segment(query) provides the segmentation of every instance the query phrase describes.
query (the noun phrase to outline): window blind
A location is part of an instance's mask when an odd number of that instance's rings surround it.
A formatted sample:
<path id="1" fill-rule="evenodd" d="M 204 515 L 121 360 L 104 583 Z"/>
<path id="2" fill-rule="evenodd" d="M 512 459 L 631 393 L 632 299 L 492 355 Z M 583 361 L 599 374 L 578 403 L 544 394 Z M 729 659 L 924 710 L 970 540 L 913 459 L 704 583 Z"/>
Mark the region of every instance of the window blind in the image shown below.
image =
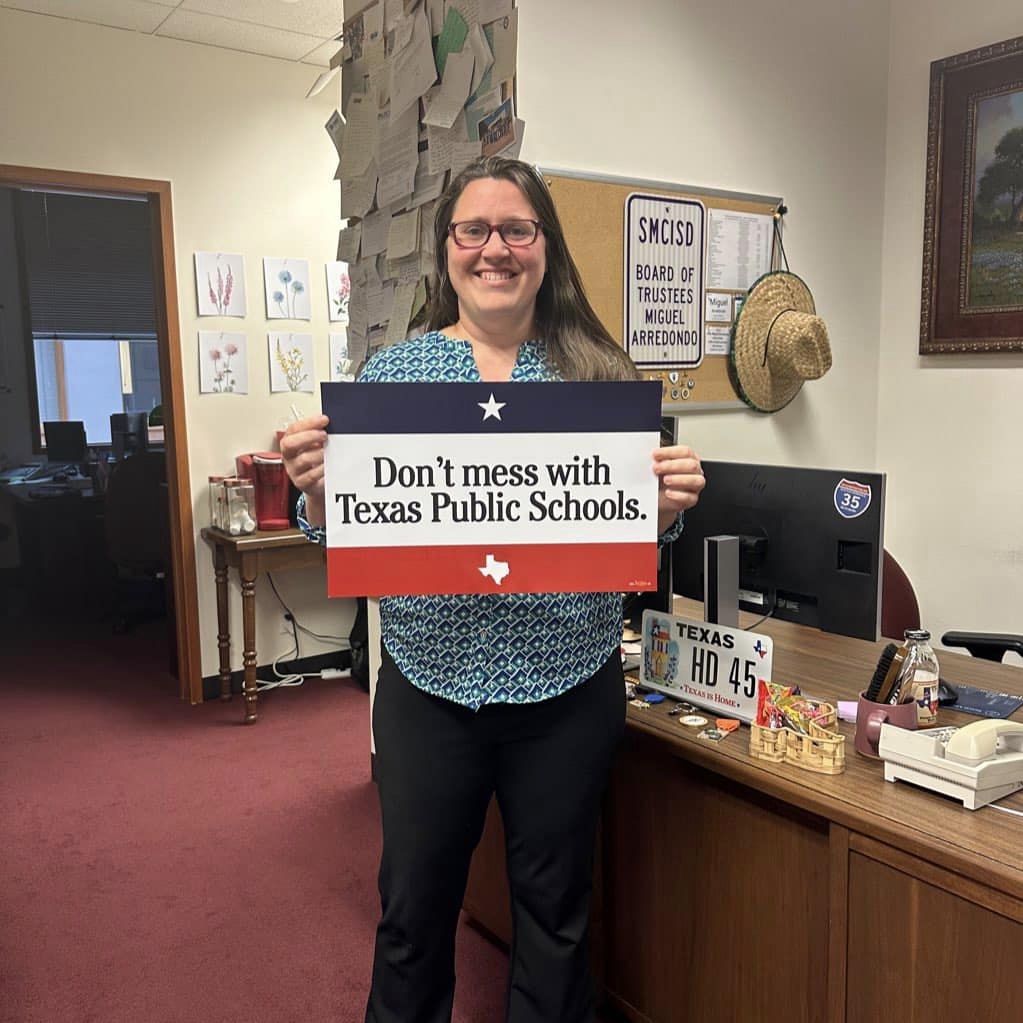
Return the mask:
<path id="1" fill-rule="evenodd" d="M 150 213 L 147 201 L 101 196 L 26 190 L 18 192 L 19 219 L 33 334 L 63 336 L 89 334 L 111 337 L 155 334 Z"/>

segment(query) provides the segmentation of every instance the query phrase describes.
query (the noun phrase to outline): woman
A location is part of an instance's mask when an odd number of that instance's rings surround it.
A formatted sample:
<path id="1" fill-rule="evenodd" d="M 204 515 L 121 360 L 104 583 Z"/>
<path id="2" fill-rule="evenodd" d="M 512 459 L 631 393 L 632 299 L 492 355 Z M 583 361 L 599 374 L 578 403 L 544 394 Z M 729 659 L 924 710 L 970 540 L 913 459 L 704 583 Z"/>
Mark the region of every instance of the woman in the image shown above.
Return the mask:
<path id="1" fill-rule="evenodd" d="M 622 625 L 620 593 L 386 597 L 380 601 L 383 648 L 373 719 L 384 840 L 379 882 L 382 904 L 366 1023 L 441 1023 L 450 1019 L 454 987 L 454 940 L 471 854 L 479 839 L 490 797 L 496 793 L 505 826 L 514 930 L 507 1008 L 508 1023 L 583 1023 L 594 1018 L 587 941 L 595 828 L 612 754 L 624 728 L 624 691 L 619 652 Z M 477 161 L 451 182 L 438 207 L 434 229 L 437 273 L 428 314 L 429 333 L 375 354 L 360 376 L 363 381 L 491 381 L 636 379 L 635 367 L 598 321 L 584 293 L 543 178 L 526 163 L 493 157 Z M 304 496 L 304 519 L 317 539 L 324 521 L 323 462 L 326 416 L 293 423 L 280 445 L 288 472 Z M 653 472 L 659 477 L 659 526 L 663 543 L 681 532 L 680 512 L 695 504 L 704 483 L 699 461 L 688 447 L 676 446 L 652 452 Z"/>

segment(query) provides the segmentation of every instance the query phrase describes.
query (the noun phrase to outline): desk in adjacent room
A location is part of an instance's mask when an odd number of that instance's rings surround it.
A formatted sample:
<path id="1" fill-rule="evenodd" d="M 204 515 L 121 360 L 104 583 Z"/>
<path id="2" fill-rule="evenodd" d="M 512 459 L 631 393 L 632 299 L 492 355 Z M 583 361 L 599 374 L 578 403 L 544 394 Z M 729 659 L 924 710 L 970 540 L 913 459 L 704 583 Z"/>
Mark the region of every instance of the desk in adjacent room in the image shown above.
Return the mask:
<path id="1" fill-rule="evenodd" d="M 208 527 L 201 530 L 202 538 L 211 546 L 216 580 L 221 699 L 229 700 L 231 696 L 230 632 L 228 594 L 228 569 L 235 568 L 238 572 L 241 586 L 243 627 L 243 692 L 245 703 L 245 724 L 257 721 L 255 586 L 259 572 L 322 564 L 325 560 L 325 549 L 319 545 L 311 543 L 300 530 L 262 531 L 236 537 Z"/>
<path id="2" fill-rule="evenodd" d="M 0 521 L 12 532 L 4 559 L 13 572 L 24 599 L 38 606 L 98 609 L 105 606 L 113 569 L 105 555 L 104 524 L 104 497 L 87 487 L 37 482 L 0 484 Z"/>
<path id="3" fill-rule="evenodd" d="M 832 777 L 751 758 L 747 726 L 714 745 L 668 716 L 671 700 L 643 710 L 629 706 L 627 736 L 612 771 L 598 851 L 601 870 L 595 883 L 594 956 L 608 1001 L 635 1023 L 714 1021 L 874 1023 L 878 1020 L 1019 1019 L 1023 987 L 1023 820 L 987 807 L 973 812 L 947 798 L 900 783 L 885 783 L 882 764 L 853 752 L 851 725 L 839 724 L 847 739 L 846 772 Z M 774 638 L 774 679 L 826 700 L 853 699 L 869 680 L 882 646 L 770 620 L 757 629 Z M 500 821 L 493 807 L 474 863 L 464 907 L 485 929 L 506 940 L 510 934 Z M 951 681 L 1023 695 L 1023 669 L 939 651 L 942 674 Z M 942 707 L 940 724 L 960 726 L 976 719 Z M 686 601 L 676 611 L 700 619 L 701 606 Z M 1023 811 L 1022 791 L 1000 802 Z"/>

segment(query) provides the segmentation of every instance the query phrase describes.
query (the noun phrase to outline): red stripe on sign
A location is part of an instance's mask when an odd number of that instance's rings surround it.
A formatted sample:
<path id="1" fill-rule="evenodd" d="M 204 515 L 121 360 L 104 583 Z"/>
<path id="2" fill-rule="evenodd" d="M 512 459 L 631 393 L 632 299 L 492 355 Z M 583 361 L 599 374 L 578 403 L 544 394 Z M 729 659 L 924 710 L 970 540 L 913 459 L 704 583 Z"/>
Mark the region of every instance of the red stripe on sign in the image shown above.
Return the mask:
<path id="1" fill-rule="evenodd" d="M 329 597 L 361 596 L 602 591 L 645 591 L 657 588 L 657 551 L 654 543 L 613 544 L 596 543 L 559 545 L 545 544 L 471 546 L 431 546 L 372 548 L 327 548 Z"/>

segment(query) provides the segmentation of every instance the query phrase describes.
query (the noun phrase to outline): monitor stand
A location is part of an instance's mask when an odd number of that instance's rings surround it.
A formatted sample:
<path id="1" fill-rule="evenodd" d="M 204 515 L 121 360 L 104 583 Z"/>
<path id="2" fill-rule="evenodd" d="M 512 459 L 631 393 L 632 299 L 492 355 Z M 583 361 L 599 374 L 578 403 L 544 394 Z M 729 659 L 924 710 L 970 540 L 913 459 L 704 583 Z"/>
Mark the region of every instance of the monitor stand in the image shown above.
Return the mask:
<path id="1" fill-rule="evenodd" d="M 738 629 L 739 552 L 740 542 L 738 535 L 719 535 L 704 538 L 704 621 Z"/>

